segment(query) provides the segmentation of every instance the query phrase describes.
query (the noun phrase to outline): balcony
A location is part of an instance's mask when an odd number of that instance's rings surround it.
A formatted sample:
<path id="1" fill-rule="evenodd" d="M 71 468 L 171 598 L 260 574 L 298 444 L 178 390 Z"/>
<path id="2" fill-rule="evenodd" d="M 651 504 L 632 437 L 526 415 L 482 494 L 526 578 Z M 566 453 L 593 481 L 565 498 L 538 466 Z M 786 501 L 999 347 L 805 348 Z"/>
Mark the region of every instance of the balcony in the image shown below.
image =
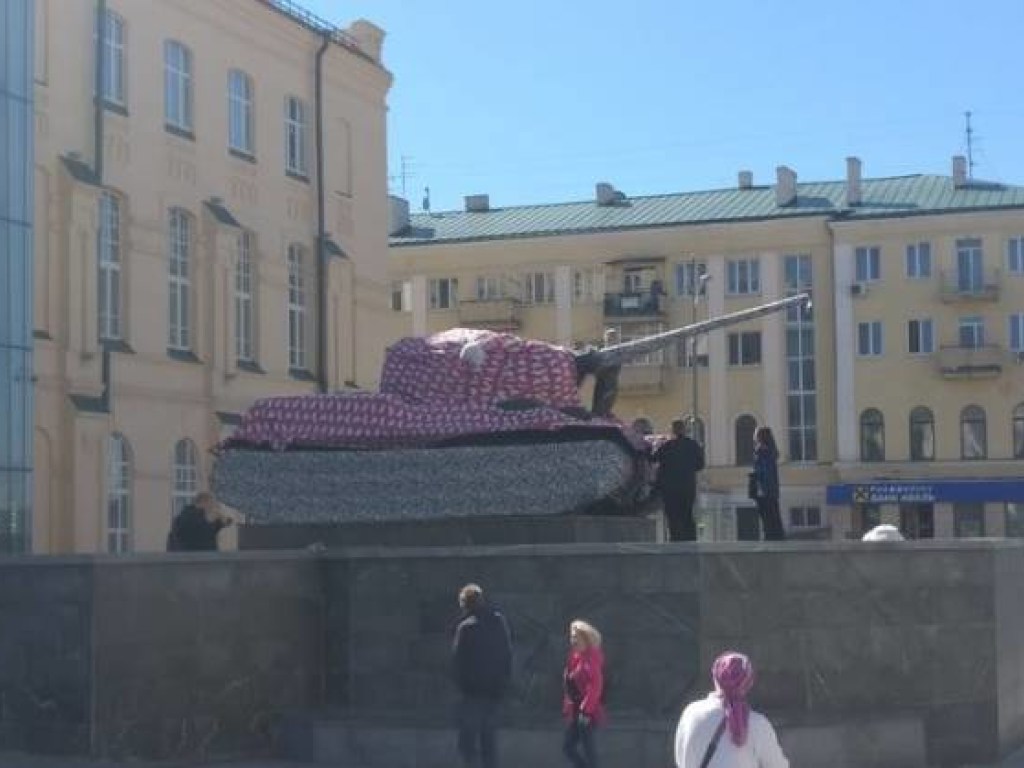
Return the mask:
<path id="1" fill-rule="evenodd" d="M 941 273 L 940 299 L 945 303 L 961 302 L 993 302 L 999 299 L 1001 283 L 1000 270 L 987 270 L 979 275 L 962 275 L 954 271 Z"/>
<path id="2" fill-rule="evenodd" d="M 521 304 L 517 299 L 509 298 L 482 300 L 464 300 L 459 302 L 459 323 L 464 327 L 500 331 L 515 331 L 521 327 Z"/>
<path id="3" fill-rule="evenodd" d="M 662 392 L 666 386 L 667 370 L 663 364 L 627 364 L 621 368 L 618 380 L 619 391 L 625 394 L 656 394 Z"/>
<path id="4" fill-rule="evenodd" d="M 1005 350 L 998 345 L 968 346 L 951 345 L 940 347 L 935 357 L 937 367 L 941 375 L 947 378 L 977 378 L 994 377 L 1000 375 L 1007 362 Z"/>
<path id="5" fill-rule="evenodd" d="M 606 293 L 604 300 L 604 315 L 608 318 L 658 318 L 663 314 L 662 301 L 664 296 L 650 292 L 636 292 L 624 293 Z"/>

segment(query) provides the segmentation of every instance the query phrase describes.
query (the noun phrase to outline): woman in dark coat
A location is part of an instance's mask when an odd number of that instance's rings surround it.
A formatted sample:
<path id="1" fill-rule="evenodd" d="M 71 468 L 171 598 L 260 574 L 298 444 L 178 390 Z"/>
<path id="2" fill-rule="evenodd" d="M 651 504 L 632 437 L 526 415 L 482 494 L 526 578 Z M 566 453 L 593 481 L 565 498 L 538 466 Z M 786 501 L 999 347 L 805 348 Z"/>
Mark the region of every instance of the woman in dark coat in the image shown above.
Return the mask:
<path id="1" fill-rule="evenodd" d="M 762 426 L 755 431 L 754 476 L 756 484 L 756 494 L 755 501 L 764 531 L 764 539 L 770 541 L 780 541 L 785 539 L 779 503 L 780 489 L 778 470 L 778 450 L 771 431 L 768 427 Z"/>

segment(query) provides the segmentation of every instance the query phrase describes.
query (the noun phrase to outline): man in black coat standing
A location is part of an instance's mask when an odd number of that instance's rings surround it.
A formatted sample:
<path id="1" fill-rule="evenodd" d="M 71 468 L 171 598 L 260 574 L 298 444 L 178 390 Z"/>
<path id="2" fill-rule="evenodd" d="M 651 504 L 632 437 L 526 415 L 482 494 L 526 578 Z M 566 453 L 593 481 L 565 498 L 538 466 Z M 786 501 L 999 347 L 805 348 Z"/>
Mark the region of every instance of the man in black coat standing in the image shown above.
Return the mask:
<path id="1" fill-rule="evenodd" d="M 685 435 L 685 424 L 681 419 L 672 422 L 673 436 L 655 451 L 653 459 L 658 465 L 656 484 L 661 493 L 670 541 L 696 541 L 696 528 L 693 516 L 693 510 L 697 489 L 697 473 L 705 468 L 705 453 L 699 443 Z"/>
<path id="2" fill-rule="evenodd" d="M 203 492 L 197 495 L 193 503 L 185 507 L 173 520 L 167 543 L 168 551 L 218 551 L 218 534 L 222 529 L 231 525 L 231 519 L 219 512 L 217 502 L 210 493 Z"/>
<path id="3" fill-rule="evenodd" d="M 452 649 L 453 675 L 460 694 L 458 709 L 458 749 L 464 765 L 468 768 L 497 768 L 497 709 L 511 679 L 512 665 L 512 649 L 508 625 L 503 615 L 488 605 L 484 598 L 482 589 L 477 584 L 468 584 L 459 591 L 459 600 L 462 616 L 454 634 Z"/>

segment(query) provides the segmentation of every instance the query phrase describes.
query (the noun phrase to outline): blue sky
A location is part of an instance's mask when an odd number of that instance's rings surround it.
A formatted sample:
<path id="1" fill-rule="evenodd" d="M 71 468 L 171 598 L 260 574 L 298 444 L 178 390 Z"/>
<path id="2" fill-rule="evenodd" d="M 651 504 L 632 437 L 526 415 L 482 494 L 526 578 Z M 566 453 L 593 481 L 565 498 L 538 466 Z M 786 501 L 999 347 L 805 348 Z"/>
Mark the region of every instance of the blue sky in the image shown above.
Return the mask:
<path id="1" fill-rule="evenodd" d="M 757 184 L 770 182 L 779 163 L 795 168 L 801 181 L 842 177 L 847 154 L 861 156 L 866 176 L 949 172 L 950 156 L 964 150 L 964 110 L 973 110 L 976 133 L 976 177 L 1024 184 L 1024 0 L 863 0 L 843 6 L 808 0 L 630 0 L 516 0 L 509 2 L 478 0 L 304 0 L 309 9 L 342 26 L 362 16 L 386 29 L 385 62 L 396 78 L 389 99 L 389 152 L 392 175 L 398 176 L 401 156 L 409 157 L 408 195 L 418 210 L 424 186 L 430 186 L 433 210 L 461 207 L 463 194 L 490 193 L 493 206 L 590 198 L 596 181 L 607 181 L 631 195 L 733 186 L 739 169 L 753 170 Z"/>

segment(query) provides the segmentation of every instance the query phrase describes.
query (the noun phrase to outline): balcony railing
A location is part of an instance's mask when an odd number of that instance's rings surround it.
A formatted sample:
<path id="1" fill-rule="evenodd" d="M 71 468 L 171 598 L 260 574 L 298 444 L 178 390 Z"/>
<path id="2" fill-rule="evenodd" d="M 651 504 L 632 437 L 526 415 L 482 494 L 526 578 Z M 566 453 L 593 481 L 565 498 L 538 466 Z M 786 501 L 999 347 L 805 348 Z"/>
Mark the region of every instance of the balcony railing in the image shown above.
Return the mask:
<path id="1" fill-rule="evenodd" d="M 1000 295 L 1001 279 L 999 270 L 986 270 L 980 275 L 962 275 L 955 271 L 941 272 L 941 299 L 946 302 L 969 301 L 997 301 Z"/>
<path id="2" fill-rule="evenodd" d="M 481 300 L 464 300 L 459 302 L 459 321 L 462 326 L 496 330 L 518 330 L 521 326 L 521 303 L 516 299 L 508 298 Z"/>
<path id="3" fill-rule="evenodd" d="M 949 345 L 940 347 L 935 356 L 938 370 L 943 376 L 951 378 L 962 377 L 978 377 L 999 376 L 1007 362 L 1006 352 L 1001 346 L 995 345 L 971 346 Z"/>
<path id="4" fill-rule="evenodd" d="M 662 296 L 651 292 L 643 292 L 627 293 L 606 293 L 604 301 L 604 316 L 609 317 L 656 317 L 662 315 Z"/>
<path id="5" fill-rule="evenodd" d="M 264 0 L 265 3 L 298 23 L 319 34 L 328 36 L 332 41 L 349 49 L 366 58 L 370 58 L 354 37 L 322 18 L 313 13 L 294 0 Z"/>
<path id="6" fill-rule="evenodd" d="M 619 391 L 636 394 L 647 393 L 658 393 L 664 390 L 666 384 L 667 374 L 666 366 L 662 364 L 627 364 L 620 369 L 618 381 Z"/>

